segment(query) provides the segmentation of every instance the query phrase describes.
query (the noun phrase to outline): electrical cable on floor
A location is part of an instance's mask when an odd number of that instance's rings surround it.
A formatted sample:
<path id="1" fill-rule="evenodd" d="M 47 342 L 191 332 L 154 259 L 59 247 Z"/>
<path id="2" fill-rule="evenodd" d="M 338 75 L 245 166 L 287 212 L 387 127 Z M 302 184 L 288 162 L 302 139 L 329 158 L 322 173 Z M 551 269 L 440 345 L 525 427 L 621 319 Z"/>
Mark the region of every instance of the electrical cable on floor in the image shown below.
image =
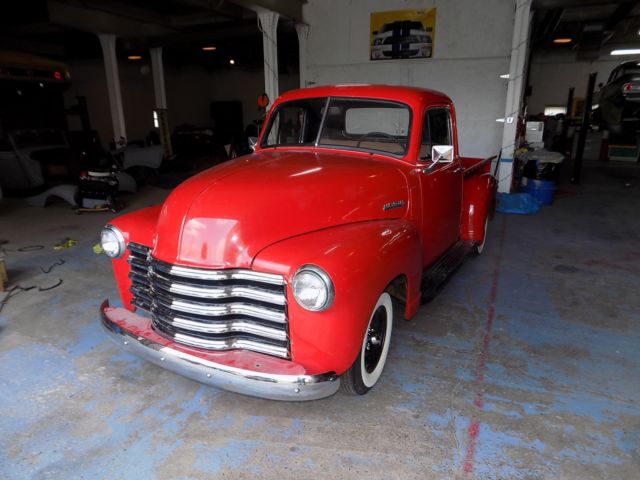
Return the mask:
<path id="1" fill-rule="evenodd" d="M 43 273 L 47 274 L 51 272 L 56 266 L 62 265 L 65 263 L 66 263 L 64 259 L 59 259 L 58 261 L 52 264 L 47 268 L 46 269 L 41 267 L 40 268 Z"/>
<path id="2" fill-rule="evenodd" d="M 15 285 L 15 286 L 7 290 L 4 298 L 0 302 L 0 313 L 9 300 L 20 293 L 31 290 L 38 287 L 35 285 L 27 287 L 23 287 L 19 285 Z"/>
<path id="3" fill-rule="evenodd" d="M 17 251 L 22 252 L 28 252 L 40 250 L 44 249 L 44 246 L 42 245 L 30 245 L 32 246 L 27 246 L 18 248 Z"/>
<path id="4" fill-rule="evenodd" d="M 20 293 L 32 290 L 37 288 L 39 292 L 43 292 L 52 290 L 60 286 L 64 281 L 59 277 L 57 282 L 50 286 L 44 287 L 34 285 L 26 287 L 22 287 L 21 285 L 16 285 L 5 292 L 3 292 L 7 294 L 0 301 L 0 312 L 1 312 L 10 299 L 14 297 Z"/>
<path id="5" fill-rule="evenodd" d="M 43 288 L 44 287 L 38 287 L 38 291 L 41 292 L 48 291 L 53 289 L 59 286 L 63 283 L 63 281 L 60 277 L 57 282 L 51 286 Z"/>

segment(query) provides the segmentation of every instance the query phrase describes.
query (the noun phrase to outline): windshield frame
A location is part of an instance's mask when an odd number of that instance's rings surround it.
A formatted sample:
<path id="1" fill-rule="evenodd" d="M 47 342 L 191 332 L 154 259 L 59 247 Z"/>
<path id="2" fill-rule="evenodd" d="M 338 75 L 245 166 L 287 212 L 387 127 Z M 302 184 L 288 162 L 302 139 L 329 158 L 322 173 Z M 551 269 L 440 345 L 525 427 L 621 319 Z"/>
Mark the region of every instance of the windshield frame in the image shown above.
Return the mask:
<path id="1" fill-rule="evenodd" d="M 414 116 L 413 107 L 408 103 L 399 100 L 370 97 L 352 96 L 344 96 L 328 95 L 326 99 L 317 135 L 313 143 L 285 144 L 265 145 L 266 141 L 278 113 L 282 107 L 299 100 L 299 99 L 279 103 L 269 116 L 269 121 L 260 138 L 260 149 L 298 148 L 325 148 L 335 150 L 342 150 L 382 155 L 398 159 L 405 159 L 409 154 L 412 146 L 413 126 Z M 380 150 L 361 147 L 355 147 L 339 145 L 324 144 L 320 142 L 325 126 L 326 118 L 332 100 L 353 100 L 366 102 L 367 101 L 390 104 L 407 109 L 409 116 L 407 125 L 406 146 L 403 153 L 396 153 Z M 310 97 L 307 99 L 321 99 L 326 97 L 319 96 L 317 97 Z"/>

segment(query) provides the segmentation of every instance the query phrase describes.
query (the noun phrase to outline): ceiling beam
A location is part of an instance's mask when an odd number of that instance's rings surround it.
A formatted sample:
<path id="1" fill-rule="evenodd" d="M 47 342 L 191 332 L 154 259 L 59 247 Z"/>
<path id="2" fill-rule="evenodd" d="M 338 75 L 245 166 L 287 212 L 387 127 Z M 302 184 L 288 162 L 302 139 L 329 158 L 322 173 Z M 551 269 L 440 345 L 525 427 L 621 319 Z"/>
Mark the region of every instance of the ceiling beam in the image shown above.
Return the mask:
<path id="1" fill-rule="evenodd" d="M 222 40 L 232 40 L 245 38 L 261 35 L 255 23 L 240 25 L 227 23 L 225 26 L 221 25 L 211 29 L 177 33 L 162 35 L 151 37 L 143 37 L 131 39 L 147 47 L 176 45 L 187 43 L 211 43 Z"/>
<path id="2" fill-rule="evenodd" d="M 230 0 L 234 3 L 250 10 L 257 11 L 269 10 L 277 13 L 282 16 L 287 17 L 297 22 L 303 23 L 302 4 L 307 2 L 303 0 Z"/>
<path id="3" fill-rule="evenodd" d="M 241 20 L 244 16 L 244 9 L 238 5 L 224 0 L 217 0 L 213 1 L 209 0 L 176 0 L 177 3 L 217 14 L 223 17 L 235 20 Z"/>
<path id="4" fill-rule="evenodd" d="M 639 2 L 636 0 L 632 1 L 628 1 L 620 4 L 607 20 L 605 24 L 605 30 L 613 30 L 617 25 L 619 23 L 627 17 L 628 15 Z"/>
<path id="5" fill-rule="evenodd" d="M 53 0 L 49 0 L 48 5 L 50 23 L 78 30 L 96 33 L 112 33 L 121 38 L 162 35 L 175 32 L 178 30 L 160 25 L 151 20 L 146 21 L 128 17 L 115 13 L 97 10 L 77 5 L 69 4 Z"/>
<path id="6" fill-rule="evenodd" d="M 533 0 L 532 5 L 532 9 L 536 10 L 565 8 L 584 7 L 592 6 L 613 5 L 623 3 L 629 3 L 629 0 Z"/>

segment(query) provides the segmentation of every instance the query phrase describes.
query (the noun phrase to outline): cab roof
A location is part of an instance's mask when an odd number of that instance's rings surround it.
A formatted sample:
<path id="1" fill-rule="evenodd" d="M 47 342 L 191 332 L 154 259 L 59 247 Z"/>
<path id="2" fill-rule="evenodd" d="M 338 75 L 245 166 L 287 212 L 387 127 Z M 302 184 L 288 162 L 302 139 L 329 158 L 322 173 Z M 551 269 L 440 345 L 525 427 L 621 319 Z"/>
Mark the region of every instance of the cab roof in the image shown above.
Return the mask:
<path id="1" fill-rule="evenodd" d="M 321 86 L 294 90 L 285 93 L 279 98 L 277 103 L 306 98 L 334 96 L 337 97 L 346 97 L 367 98 L 387 100 L 393 100 L 408 104 L 413 107 L 421 104 L 432 103 L 452 104 L 451 99 L 446 95 L 438 91 L 416 87 L 392 85 L 371 85 L 363 84 L 361 85 L 337 85 Z"/>

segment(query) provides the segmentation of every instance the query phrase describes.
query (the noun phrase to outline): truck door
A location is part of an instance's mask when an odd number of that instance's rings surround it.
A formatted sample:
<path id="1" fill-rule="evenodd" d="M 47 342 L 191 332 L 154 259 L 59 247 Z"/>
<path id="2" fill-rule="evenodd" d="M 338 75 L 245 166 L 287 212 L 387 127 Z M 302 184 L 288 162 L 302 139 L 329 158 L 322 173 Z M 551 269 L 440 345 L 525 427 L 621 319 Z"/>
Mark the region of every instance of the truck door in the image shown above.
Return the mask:
<path id="1" fill-rule="evenodd" d="M 428 266 L 444 253 L 459 239 L 459 225 L 461 212 L 462 190 L 462 171 L 458 152 L 453 140 L 451 112 L 447 106 L 436 106 L 425 110 L 422 135 L 418 164 L 420 168 L 419 174 L 422 197 L 422 208 L 421 229 L 424 252 L 424 267 Z M 454 147 L 453 162 L 432 164 L 431 151 L 433 145 L 449 145 Z"/>

